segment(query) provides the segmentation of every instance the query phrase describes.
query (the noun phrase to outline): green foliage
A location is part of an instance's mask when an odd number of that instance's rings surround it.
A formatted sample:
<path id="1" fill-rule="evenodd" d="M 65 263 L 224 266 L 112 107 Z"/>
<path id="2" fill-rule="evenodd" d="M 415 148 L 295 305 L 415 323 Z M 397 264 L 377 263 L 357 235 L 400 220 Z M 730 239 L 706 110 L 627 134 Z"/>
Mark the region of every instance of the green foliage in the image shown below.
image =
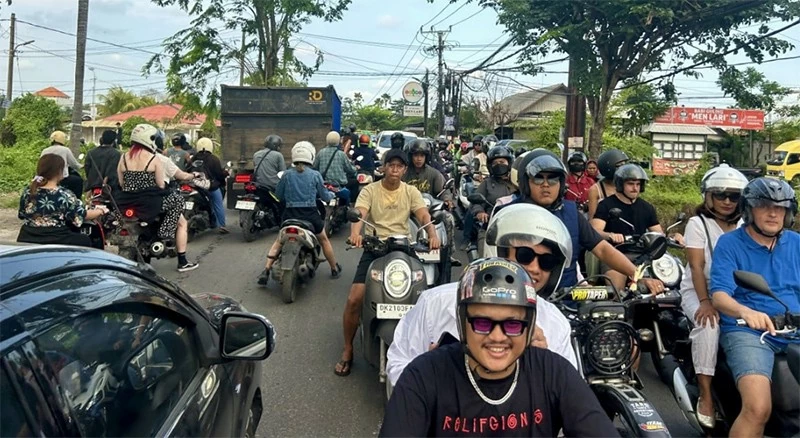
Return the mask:
<path id="1" fill-rule="evenodd" d="M 398 104 L 390 102 L 390 98 L 387 94 L 375 100 L 375 103 L 368 105 L 364 105 L 363 96 L 359 93 L 355 93 L 353 97 L 346 97 L 342 99 L 343 126 L 349 126 L 352 122 L 356 125 L 359 131 L 366 130 L 382 131 L 383 130 L 397 130 L 403 128 L 407 122 L 411 121 L 415 118 L 406 118 L 402 116 L 402 107 L 398 108 Z"/>
<path id="2" fill-rule="evenodd" d="M 525 139 L 530 141 L 534 147 L 543 147 L 547 148 L 552 147 L 561 142 L 560 137 L 560 131 L 564 128 L 566 119 L 565 110 L 545 113 L 541 118 L 529 121 L 518 121 L 511 124 L 517 129 L 522 128 L 526 130 L 522 136 Z M 556 146 L 555 150 L 557 153 L 558 149 Z"/>
<path id="3" fill-rule="evenodd" d="M 147 120 L 140 116 L 134 116 L 127 119 L 122 125 L 123 132 L 122 135 L 122 147 L 128 148 L 131 146 L 130 137 L 131 133 L 133 129 L 136 125 L 146 123 L 158 127 L 156 123 Z"/>
<path id="4" fill-rule="evenodd" d="M 14 192 L 18 192 L 28 184 L 35 175 L 36 167 L 41 151 L 50 143 L 45 139 L 40 139 L 26 143 L 18 142 L 14 147 L 0 146 L 0 193 Z"/>
<path id="5" fill-rule="evenodd" d="M 732 66 L 722 71 L 716 82 L 720 87 L 726 96 L 730 96 L 735 99 L 737 108 L 752 109 L 761 109 L 768 113 L 772 112 L 781 100 L 792 92 L 791 88 L 783 87 L 777 82 L 767 80 L 764 74 L 751 67 L 741 71 Z"/>
<path id="6" fill-rule="evenodd" d="M 0 126 L 0 143 L 9 146 L 19 143 L 26 144 L 43 139 L 47 139 L 54 130 L 63 129 L 63 122 L 62 111 L 56 103 L 49 99 L 31 94 L 26 94 L 13 100 L 5 118 Z"/>
<path id="7" fill-rule="evenodd" d="M 630 159 L 637 161 L 650 161 L 655 151 L 648 139 L 635 135 L 621 136 L 611 131 L 605 131 L 603 134 L 603 150 L 613 149 L 617 149 L 621 150 L 627 154 Z"/>
<path id="8" fill-rule="evenodd" d="M 131 91 L 126 90 L 119 86 L 114 86 L 105 94 L 99 96 L 100 102 L 98 105 L 98 116 L 104 117 L 145 107 L 154 105 L 157 103 L 156 99 L 150 96 L 140 96 Z"/>
<path id="9" fill-rule="evenodd" d="M 773 144 L 778 145 L 793 140 L 800 139 L 800 120 L 785 120 L 780 122 L 769 124 L 765 127 L 764 135 L 771 140 Z"/>
<path id="10" fill-rule="evenodd" d="M 649 84 L 637 85 L 622 90 L 612 99 L 608 114 L 608 118 L 618 123 L 612 128 L 619 134 L 627 135 L 640 134 L 641 128 L 666 112 L 670 107 L 676 103 L 674 96 L 666 97 Z"/>

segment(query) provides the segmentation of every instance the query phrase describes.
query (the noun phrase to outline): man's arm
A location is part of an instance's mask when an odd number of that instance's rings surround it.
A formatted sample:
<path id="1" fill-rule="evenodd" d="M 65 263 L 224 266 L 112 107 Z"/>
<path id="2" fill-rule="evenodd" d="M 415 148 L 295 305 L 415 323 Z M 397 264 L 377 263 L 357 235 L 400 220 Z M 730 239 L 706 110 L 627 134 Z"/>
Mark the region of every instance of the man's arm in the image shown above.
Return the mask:
<path id="1" fill-rule="evenodd" d="M 73 154 L 72 151 L 67 148 L 67 162 L 68 166 L 76 170 L 80 169 L 82 166 L 77 160 Z"/>
<path id="2" fill-rule="evenodd" d="M 432 195 L 435 196 L 439 195 L 442 191 L 444 186 L 444 177 L 440 171 L 436 171 L 431 186 L 433 191 Z M 442 194 L 442 198 L 447 198 L 449 193 L 446 192 Z M 441 200 L 447 200 L 443 199 Z"/>
<path id="3" fill-rule="evenodd" d="M 478 193 L 484 196 L 484 198 L 488 199 L 488 186 L 489 180 L 487 179 L 480 183 L 476 189 L 475 193 Z M 474 215 L 481 213 L 486 211 L 484 205 L 477 203 L 479 204 L 470 204 L 469 211 Z"/>

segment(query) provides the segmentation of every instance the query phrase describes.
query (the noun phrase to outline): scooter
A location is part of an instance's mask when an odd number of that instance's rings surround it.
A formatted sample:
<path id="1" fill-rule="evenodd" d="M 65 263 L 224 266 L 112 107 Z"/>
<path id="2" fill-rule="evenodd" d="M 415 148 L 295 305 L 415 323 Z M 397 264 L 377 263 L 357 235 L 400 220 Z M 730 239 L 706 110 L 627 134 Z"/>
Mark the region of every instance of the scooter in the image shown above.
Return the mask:
<path id="1" fill-rule="evenodd" d="M 152 258 L 177 257 L 177 252 L 174 240 L 166 240 L 157 236 L 163 212 L 154 217 L 140 217 L 135 208 L 129 206 L 122 213 L 120 218 L 115 221 L 115 231 L 106 237 L 110 244 L 118 246 L 120 256 L 139 262 L 150 263 Z"/>
<path id="2" fill-rule="evenodd" d="M 335 197 L 325 204 L 324 214 L 325 222 L 325 230 L 328 236 L 331 236 L 347 222 L 347 211 L 350 206 L 337 196 L 333 196 Z M 335 193 L 339 191 L 340 187 L 338 183 L 326 181 L 324 184 L 328 190 Z"/>
<path id="3" fill-rule="evenodd" d="M 114 223 L 117 219 L 118 213 L 115 208 L 109 194 L 103 192 L 103 187 L 90 189 L 88 204 L 94 207 L 105 207 L 109 213 L 103 217 L 92 220 L 85 220 L 80 228 L 80 232 L 90 238 L 92 247 L 99 249 L 105 249 L 106 241 L 106 236 L 110 235 L 114 231 L 115 227 Z"/>
<path id="4" fill-rule="evenodd" d="M 364 358 L 372 365 L 378 368 L 380 382 L 385 384 L 387 401 L 391 394 L 392 386 L 386 374 L 387 351 L 393 340 L 394 332 L 399 320 L 413 307 L 419 296 L 428 286 L 424 267 L 417 254 L 429 251 L 426 241 L 420 238 L 413 244 L 407 236 L 393 236 L 383 240 L 377 237 L 376 227 L 362 218 L 358 209 L 349 209 L 347 218 L 351 222 L 362 222 L 373 229 L 372 235 L 365 234 L 362 244 L 363 250 L 372 252 L 380 256 L 369 265 L 366 281 L 366 290 L 361 311 L 360 326 L 361 340 Z M 431 223 L 441 222 L 441 215 L 436 215 Z M 355 249 L 352 245 L 346 250 Z"/>
<path id="5" fill-rule="evenodd" d="M 322 260 L 321 251 L 321 246 L 313 231 L 313 225 L 305 220 L 290 219 L 283 222 L 278 236 L 282 245 L 271 271 L 272 277 L 281 284 L 281 297 L 284 303 L 292 303 L 295 299 L 298 284 L 307 282 L 315 276 L 316 270 Z"/>
<path id="6" fill-rule="evenodd" d="M 445 202 L 424 192 L 423 198 L 431 216 L 441 215 L 441 219 L 435 226 L 440 243 L 440 249 L 421 252 L 417 252 L 417 257 L 422 261 L 426 276 L 428 289 L 433 287 L 451 282 L 452 261 L 451 240 L 453 224 L 452 217 L 445 207 Z M 419 228 L 416 218 L 412 216 L 409 220 L 409 228 L 412 235 L 419 235 L 421 239 L 427 240 L 428 236 L 424 228 Z M 444 191 L 448 189 L 446 184 Z"/>
<path id="7" fill-rule="evenodd" d="M 180 185 L 179 190 L 185 202 L 184 213 L 183 213 L 188 225 L 188 239 L 190 240 L 204 231 L 210 229 L 214 218 L 212 203 L 208 191 L 210 187 L 210 182 L 204 175 L 200 178 L 196 178 L 189 182 Z M 202 160 L 199 165 L 202 166 Z"/>
<path id="8" fill-rule="evenodd" d="M 464 223 L 464 218 L 469 212 L 470 202 L 468 198 L 475 190 L 476 186 L 473 179 L 474 168 L 461 160 L 456 163 L 459 166 L 460 178 L 459 178 L 457 194 L 457 206 L 454 212 L 457 221 L 462 224 Z"/>
<path id="9" fill-rule="evenodd" d="M 237 200 L 234 208 L 239 212 L 239 222 L 246 242 L 250 242 L 254 241 L 260 232 L 280 225 L 280 219 L 282 214 L 280 201 L 272 191 L 269 191 L 267 195 L 270 199 L 262 199 L 265 190 L 259 191 L 255 183 L 251 182 L 244 183 L 245 195 L 237 195 Z M 283 174 L 279 171 L 279 176 Z"/>

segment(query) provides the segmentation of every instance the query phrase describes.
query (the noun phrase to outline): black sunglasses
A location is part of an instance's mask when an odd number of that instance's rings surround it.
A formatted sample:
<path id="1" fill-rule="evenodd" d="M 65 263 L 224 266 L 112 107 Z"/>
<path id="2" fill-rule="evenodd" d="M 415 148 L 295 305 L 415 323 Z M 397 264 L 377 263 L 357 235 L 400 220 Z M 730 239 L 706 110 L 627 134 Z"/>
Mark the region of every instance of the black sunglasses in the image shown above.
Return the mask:
<path id="1" fill-rule="evenodd" d="M 741 195 L 740 193 L 732 192 L 712 192 L 712 198 L 719 201 L 723 201 L 728 198 L 731 202 L 736 203 L 740 201 Z"/>
<path id="2" fill-rule="evenodd" d="M 515 251 L 515 256 L 516 262 L 524 266 L 532 263 L 534 259 L 538 259 L 539 267 L 543 270 L 549 272 L 555 268 L 559 261 L 559 257 L 551 253 L 540 254 L 528 247 L 514 247 Z"/>
<path id="3" fill-rule="evenodd" d="M 528 321 L 517 320 L 511 319 L 499 321 L 484 317 L 467 317 L 467 320 L 476 334 L 487 335 L 491 333 L 497 325 L 500 325 L 502 331 L 506 336 L 513 337 L 521 336 L 528 325 Z"/>
<path id="4" fill-rule="evenodd" d="M 538 186 L 543 185 L 546 181 L 548 185 L 555 185 L 560 183 L 560 178 L 558 175 L 548 174 L 538 174 L 531 179 L 534 184 Z"/>

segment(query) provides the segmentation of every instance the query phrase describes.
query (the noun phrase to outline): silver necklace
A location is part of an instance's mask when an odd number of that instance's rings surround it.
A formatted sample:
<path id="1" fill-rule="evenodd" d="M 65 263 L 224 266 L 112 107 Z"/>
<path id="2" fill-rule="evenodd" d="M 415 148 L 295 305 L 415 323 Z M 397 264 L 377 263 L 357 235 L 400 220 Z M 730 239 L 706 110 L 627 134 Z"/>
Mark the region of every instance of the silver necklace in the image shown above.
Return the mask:
<path id="1" fill-rule="evenodd" d="M 495 400 L 491 399 L 484 394 L 478 386 L 473 376 L 468 364 L 468 358 L 465 354 L 465 367 L 467 375 L 473 387 L 484 402 L 495 406 L 504 404 L 510 398 L 514 391 L 518 381 L 519 369 L 519 359 L 517 359 L 515 364 L 516 368 L 514 378 L 512 384 L 506 394 L 501 399 Z"/>

